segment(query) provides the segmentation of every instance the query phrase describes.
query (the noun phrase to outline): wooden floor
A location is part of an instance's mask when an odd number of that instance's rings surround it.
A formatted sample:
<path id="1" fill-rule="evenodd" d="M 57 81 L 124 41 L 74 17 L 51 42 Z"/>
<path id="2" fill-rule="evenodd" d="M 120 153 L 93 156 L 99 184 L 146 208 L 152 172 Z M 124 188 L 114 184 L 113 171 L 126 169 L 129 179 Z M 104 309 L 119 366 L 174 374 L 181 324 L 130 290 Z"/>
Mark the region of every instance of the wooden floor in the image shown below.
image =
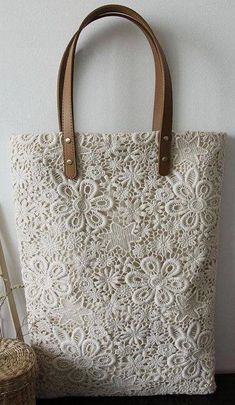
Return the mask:
<path id="1" fill-rule="evenodd" d="M 217 390 L 215 394 L 207 395 L 189 396 L 183 395 L 144 397 L 101 397 L 93 398 L 89 397 L 67 398 L 44 400 L 38 400 L 37 405 L 76 405 L 108 405 L 112 400 L 112 405 L 124 404 L 129 405 L 174 405 L 202 405 L 206 404 L 215 405 L 235 405 L 235 374 L 221 374 L 216 376 L 217 386 Z"/>

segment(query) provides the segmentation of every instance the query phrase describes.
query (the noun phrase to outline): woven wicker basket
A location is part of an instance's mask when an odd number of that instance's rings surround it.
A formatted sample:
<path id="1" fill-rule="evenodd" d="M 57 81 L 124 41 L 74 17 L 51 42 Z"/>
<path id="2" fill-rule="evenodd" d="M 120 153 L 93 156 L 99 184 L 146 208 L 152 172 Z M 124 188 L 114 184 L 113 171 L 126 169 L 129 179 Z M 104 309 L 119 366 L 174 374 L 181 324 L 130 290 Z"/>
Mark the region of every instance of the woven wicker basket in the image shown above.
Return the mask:
<path id="1" fill-rule="evenodd" d="M 0 405 L 36 405 L 35 392 L 35 379 L 37 371 L 36 358 L 34 351 L 31 347 L 19 340 L 1 338 L 0 341 Z"/>

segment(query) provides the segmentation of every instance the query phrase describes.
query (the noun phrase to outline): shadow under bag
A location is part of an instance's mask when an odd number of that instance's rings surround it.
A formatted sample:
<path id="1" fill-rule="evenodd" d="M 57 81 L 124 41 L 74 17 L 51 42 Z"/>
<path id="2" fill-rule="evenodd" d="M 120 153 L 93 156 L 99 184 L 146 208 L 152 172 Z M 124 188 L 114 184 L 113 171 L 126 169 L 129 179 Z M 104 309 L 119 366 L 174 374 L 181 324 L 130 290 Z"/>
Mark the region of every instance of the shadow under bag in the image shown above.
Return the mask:
<path id="1" fill-rule="evenodd" d="M 217 260 L 218 225 L 223 167 L 225 133 L 190 131 L 180 133 L 172 131 L 172 98 L 170 74 L 164 54 L 152 30 L 143 18 L 133 10 L 121 5 L 105 5 L 93 11 L 86 17 L 66 48 L 59 70 L 58 89 L 59 133 L 21 134 L 12 137 L 12 172 L 17 228 L 31 342 L 36 352 L 40 371 L 38 382 L 38 395 L 42 397 L 74 396 L 115 396 L 173 394 L 207 394 L 215 391 L 214 370 L 215 366 L 214 325 L 215 283 Z M 73 108 L 73 75 L 75 48 L 81 31 L 93 21 L 106 16 L 124 17 L 136 24 L 143 32 L 151 46 L 155 62 L 156 84 L 152 131 L 128 133 L 76 133 L 74 129 Z"/>

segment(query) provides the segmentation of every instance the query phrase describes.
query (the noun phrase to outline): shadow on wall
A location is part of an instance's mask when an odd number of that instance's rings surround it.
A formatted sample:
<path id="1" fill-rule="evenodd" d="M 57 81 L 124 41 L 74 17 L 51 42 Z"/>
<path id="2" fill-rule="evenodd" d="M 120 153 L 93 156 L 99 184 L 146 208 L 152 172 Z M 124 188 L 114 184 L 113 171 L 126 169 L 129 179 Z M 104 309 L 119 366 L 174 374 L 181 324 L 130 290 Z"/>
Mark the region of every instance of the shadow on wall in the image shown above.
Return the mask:
<path id="1" fill-rule="evenodd" d="M 9 232 L 7 223 L 1 208 L 0 206 L 0 233 L 4 255 L 6 258 L 7 265 L 7 269 L 11 283 L 11 287 L 22 284 L 20 269 L 19 259 L 15 250 L 14 245 Z M 7 301 L 4 301 L 4 305 L 0 309 L 1 328 L 4 337 L 15 337 L 15 331 L 12 322 Z M 26 321 L 25 317 L 26 307 L 24 293 L 22 288 L 15 288 L 14 295 L 17 307 L 17 311 L 22 321 L 21 324 L 23 334 L 27 334 L 27 327 L 25 330 L 25 325 Z M 27 335 L 26 340 L 27 342 Z"/>
<path id="2" fill-rule="evenodd" d="M 219 238 L 218 266 L 217 273 L 217 292 L 216 315 L 216 342 L 217 364 L 217 371 L 224 372 L 223 364 L 226 364 L 226 372 L 234 372 L 235 356 L 235 318 L 234 314 L 235 302 L 235 157 L 235 133 L 234 136 L 228 136 L 225 156 L 224 179 L 222 193 L 222 199 L 221 216 Z"/>
<path id="3" fill-rule="evenodd" d="M 191 21 L 184 20 L 184 24 L 173 26 L 167 26 L 167 31 L 164 24 L 159 21 L 151 25 L 165 53 L 170 69 L 173 85 L 173 114 L 175 129 L 180 131 L 184 130 L 217 131 L 226 131 L 227 124 L 226 120 L 231 121 L 231 115 L 233 112 L 231 101 L 234 97 L 234 72 L 231 68 L 231 54 L 227 54 L 229 50 L 219 44 L 213 30 L 206 30 L 206 39 L 204 35 L 205 26 L 203 21 L 198 21 L 196 26 L 192 28 Z M 196 126 L 185 127 L 185 124 L 191 120 L 196 122 Z M 187 90 L 187 103 L 182 89 Z M 200 116 L 199 125 L 197 119 L 198 113 Z M 198 72 L 197 66 L 202 67 Z M 189 115 L 189 121 L 187 121 L 187 115 Z M 196 83 L 192 82 L 195 77 Z M 203 120 L 202 125 L 200 121 Z"/>

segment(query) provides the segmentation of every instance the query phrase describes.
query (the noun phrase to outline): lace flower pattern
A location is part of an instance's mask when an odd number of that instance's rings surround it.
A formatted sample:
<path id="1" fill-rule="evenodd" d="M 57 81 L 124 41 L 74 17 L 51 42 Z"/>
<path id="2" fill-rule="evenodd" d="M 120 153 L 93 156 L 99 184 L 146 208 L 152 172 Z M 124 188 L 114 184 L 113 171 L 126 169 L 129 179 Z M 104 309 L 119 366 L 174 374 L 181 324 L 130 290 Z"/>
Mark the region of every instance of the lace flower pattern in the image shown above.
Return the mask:
<path id="1" fill-rule="evenodd" d="M 80 396 L 106 396 L 173 394 L 206 394 L 215 391 L 214 370 L 214 315 L 216 258 L 221 187 L 222 180 L 225 133 L 198 132 L 172 133 L 172 170 L 168 176 L 159 176 L 157 171 L 159 142 L 158 131 L 140 133 L 94 134 L 84 133 L 76 134 L 76 146 L 79 177 L 75 181 L 64 178 L 61 133 L 26 134 L 12 137 L 12 176 L 16 215 L 16 224 L 25 290 L 30 338 L 37 354 L 39 367 L 38 395 L 43 397 Z"/>
<path id="2" fill-rule="evenodd" d="M 189 325 L 188 329 L 184 332 L 179 328 L 178 330 L 173 327 L 169 327 L 169 332 L 171 336 L 174 340 L 177 352 L 169 356 L 167 360 L 169 367 L 178 367 L 179 365 L 183 366 L 182 373 L 183 378 L 191 380 L 199 376 L 200 373 L 206 373 L 214 368 L 214 364 L 213 357 L 210 351 L 211 346 L 213 343 L 213 335 L 209 331 L 201 332 L 201 327 L 199 322 L 194 322 Z"/>
<path id="3" fill-rule="evenodd" d="M 63 263 L 59 262 L 53 262 L 52 264 L 48 265 L 45 258 L 38 256 L 40 257 L 35 257 L 31 260 L 30 267 L 23 272 L 23 280 L 25 284 L 26 294 L 29 299 L 33 302 L 38 300 L 43 302 L 46 308 L 54 308 L 58 305 L 59 299 L 67 295 L 71 292 L 71 286 L 69 283 L 69 278 L 67 274 L 66 269 Z"/>
<path id="4" fill-rule="evenodd" d="M 197 169 L 193 168 L 186 172 L 185 179 L 180 178 L 180 181 L 173 186 L 173 188 L 176 198 L 170 201 L 166 205 L 166 210 L 168 214 L 173 215 L 176 213 L 181 217 L 181 227 L 187 230 L 195 229 L 199 223 L 203 223 L 205 227 L 214 227 L 216 220 L 216 214 L 213 209 L 219 205 L 219 196 L 213 193 L 213 185 L 210 181 L 202 180 L 199 181 L 199 174 Z"/>
<path id="5" fill-rule="evenodd" d="M 140 265 L 142 272 L 134 270 L 126 275 L 126 280 L 127 284 L 136 289 L 132 297 L 134 302 L 141 305 L 142 304 L 147 303 L 153 299 L 157 305 L 162 307 L 171 305 L 177 292 L 179 294 L 185 291 L 188 285 L 187 279 L 180 277 L 181 268 L 179 263 L 173 259 L 167 259 L 161 268 L 157 259 L 153 257 L 146 257 L 141 261 Z"/>
<path id="6" fill-rule="evenodd" d="M 60 217 L 62 221 L 64 220 L 69 231 L 76 232 L 84 228 L 86 223 L 93 229 L 104 227 L 107 218 L 101 213 L 110 209 L 112 205 L 112 201 L 110 197 L 96 196 L 97 188 L 95 181 L 90 179 L 88 180 L 83 180 L 76 185 L 63 183 L 60 184 L 57 189 L 59 196 L 58 200 L 51 205 L 51 212 Z"/>

